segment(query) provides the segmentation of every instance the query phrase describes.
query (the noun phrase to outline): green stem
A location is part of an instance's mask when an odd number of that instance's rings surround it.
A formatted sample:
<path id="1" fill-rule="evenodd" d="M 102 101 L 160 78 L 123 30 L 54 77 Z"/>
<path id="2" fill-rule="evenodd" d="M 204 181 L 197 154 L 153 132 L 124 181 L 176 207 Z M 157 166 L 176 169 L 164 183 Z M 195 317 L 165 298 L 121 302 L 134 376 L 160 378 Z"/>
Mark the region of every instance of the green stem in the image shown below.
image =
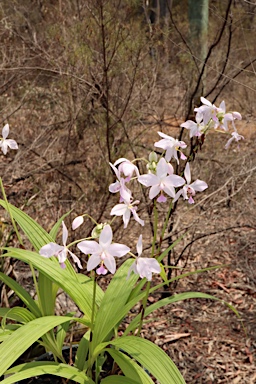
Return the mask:
<path id="1" fill-rule="evenodd" d="M 88 369 L 87 373 L 90 378 L 92 378 L 92 358 L 93 354 L 92 347 L 92 342 L 94 326 L 95 305 L 96 299 L 96 285 L 97 285 L 95 273 L 96 272 L 92 271 L 93 287 L 92 309 L 91 320 L 91 327 L 89 345 L 89 354 L 88 365 Z"/>
<path id="2" fill-rule="evenodd" d="M 69 248 L 74 245 L 82 241 L 95 239 L 92 237 L 86 237 L 88 238 L 84 238 L 76 240 L 72 242 L 67 245 L 67 248 Z"/>
<path id="3" fill-rule="evenodd" d="M 149 281 L 148 280 L 145 291 L 145 295 L 142 301 L 141 310 L 141 315 L 140 322 L 136 336 L 140 336 L 141 331 L 146 308 L 149 294 L 150 286 L 151 282 Z M 154 234 L 152 244 L 152 248 L 151 257 L 154 257 L 156 240 L 157 234 L 158 214 L 157 208 L 156 205 L 156 200 L 154 200 Z"/>
<path id="4" fill-rule="evenodd" d="M 41 312 L 43 309 L 41 304 L 41 300 L 40 293 L 37 281 L 35 274 L 35 271 L 33 266 L 31 262 L 29 264 L 31 271 L 33 280 L 37 295 L 39 307 Z"/>
<path id="5" fill-rule="evenodd" d="M 171 201 L 168 212 L 166 216 L 166 217 L 162 230 L 159 241 L 158 248 L 158 254 L 160 255 L 161 248 L 162 242 L 164 238 L 165 232 L 168 224 L 169 218 L 170 220 L 171 213 L 173 206 L 172 201 Z"/>
<path id="6" fill-rule="evenodd" d="M 143 323 L 145 312 L 147 304 L 148 297 L 149 295 L 150 285 L 150 281 L 148 281 L 147 284 L 145 292 L 145 295 L 142 302 L 141 316 L 139 326 L 137 331 L 136 336 L 140 337 L 140 335 Z"/>
<path id="7" fill-rule="evenodd" d="M 9 205 L 9 203 L 6 196 L 2 180 L 1 176 L 0 179 L 0 186 L 3 196 L 3 198 L 6 204 L 6 209 L 8 212 L 11 219 L 12 224 L 18 239 L 20 245 L 23 245 L 23 243 L 19 233 L 15 222 L 12 215 Z"/>
<path id="8" fill-rule="evenodd" d="M 156 206 L 156 200 L 154 200 L 154 234 L 153 238 L 152 247 L 151 257 L 153 257 L 155 252 L 155 248 L 157 233 L 158 216 L 158 212 Z"/>
<path id="9" fill-rule="evenodd" d="M 90 218 L 92 222 L 96 225 L 98 225 L 98 224 L 93 218 L 93 217 L 88 214 L 84 214 L 81 216 L 85 217 L 83 216 Z"/>

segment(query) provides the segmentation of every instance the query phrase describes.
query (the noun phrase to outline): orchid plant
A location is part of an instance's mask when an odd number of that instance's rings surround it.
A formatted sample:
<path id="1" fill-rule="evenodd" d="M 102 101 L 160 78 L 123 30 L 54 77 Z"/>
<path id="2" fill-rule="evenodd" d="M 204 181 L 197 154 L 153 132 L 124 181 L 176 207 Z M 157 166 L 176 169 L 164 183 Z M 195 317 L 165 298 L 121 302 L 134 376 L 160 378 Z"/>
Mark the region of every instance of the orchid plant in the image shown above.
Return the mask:
<path id="1" fill-rule="evenodd" d="M 191 183 L 190 157 L 186 152 L 187 144 L 159 131 L 161 139 L 154 144 L 162 153 L 151 152 L 146 163 L 147 173 L 141 175 L 135 162 L 122 157 L 110 165 L 116 177 L 116 181 L 109 186 L 109 191 L 118 195 L 118 203 L 111 209 L 109 223 L 96 223 L 91 236 L 68 244 L 68 230 L 64 222 L 66 215 L 62 216 L 49 233 L 21 210 L 10 204 L 7 200 L 1 178 L 0 181 L 3 198 L 0 203 L 10 216 L 15 231 L 21 246 L 22 242 L 16 223 L 31 243 L 34 251 L 18 248 L 8 247 L 1 256 L 17 258 L 30 266 L 34 282 L 36 295 L 33 299 L 21 285 L 0 271 L 0 279 L 14 291 L 23 302 L 25 307 L 0 308 L 1 325 L 0 334 L 0 376 L 5 375 L 2 384 L 11 384 L 27 378 L 47 373 L 70 379 L 79 383 L 98 384 L 153 384 L 154 377 L 160 384 L 185 384 L 184 379 L 172 360 L 156 345 L 140 337 L 145 318 L 156 309 L 171 303 L 190 298 L 217 298 L 200 292 L 192 292 L 177 294 L 148 305 L 148 295 L 174 280 L 185 277 L 183 275 L 167 280 L 163 260 L 174 244 L 163 250 L 164 238 L 169 218 L 167 214 L 161 233 L 158 233 L 157 211 L 160 203 L 169 205 L 169 214 L 172 206 L 181 198 L 193 205 L 196 193 L 208 189 L 206 182 L 198 179 Z M 126 229 L 133 218 L 138 226 L 144 226 L 145 222 L 138 216 L 137 211 L 140 201 L 133 197 L 130 185 L 131 181 L 140 183 L 144 187 L 149 188 L 149 198 L 154 204 L 154 233 L 151 244 L 151 257 L 143 256 L 143 241 L 141 233 L 138 239 L 135 254 L 127 245 L 113 242 L 113 221 L 120 216 Z M 226 145 L 227 149 L 233 141 L 244 139 L 235 128 L 235 120 L 242 118 L 238 112 L 226 112 L 224 101 L 217 107 L 202 97 L 202 106 L 196 109 L 196 122 L 189 120 L 180 126 L 190 131 L 188 136 L 199 138 L 212 130 L 228 134 L 228 122 L 232 123 L 233 131 Z M 20 364 L 16 361 L 36 341 L 48 351 L 52 352 L 55 361 L 33 361 Z M 67 363 L 63 355 L 63 347 L 68 335 L 74 324 L 79 324 L 80 341 L 76 342 L 77 346 L 75 358 L 72 364 Z M 67 313 L 62 316 L 55 316 L 56 299 L 59 290 L 66 292 L 78 308 L 80 315 L 73 313 Z M 3 129 L 0 147 L 5 155 L 9 149 L 18 149 L 17 142 L 8 138 L 9 128 L 7 123 Z M 120 326 L 129 312 L 138 302 L 141 302 L 140 312 L 124 328 Z M 98 282 L 98 275 L 113 274 L 107 289 L 103 291 Z M 72 227 L 74 231 L 84 223 L 84 217 L 88 214 L 81 214 L 73 220 Z M 77 273 L 70 262 L 74 262 L 79 272 L 83 269 L 83 259 L 87 260 L 86 267 L 88 274 Z M 179 175 L 174 173 L 174 168 L 171 162 L 183 164 L 183 170 Z M 62 225 L 62 246 L 56 242 L 57 233 Z M 105 363 L 110 357 L 114 363 L 108 372 Z M 116 258 L 121 260 L 125 256 L 125 260 L 117 270 L 116 266 Z M 69 249 L 77 245 L 77 255 Z"/>

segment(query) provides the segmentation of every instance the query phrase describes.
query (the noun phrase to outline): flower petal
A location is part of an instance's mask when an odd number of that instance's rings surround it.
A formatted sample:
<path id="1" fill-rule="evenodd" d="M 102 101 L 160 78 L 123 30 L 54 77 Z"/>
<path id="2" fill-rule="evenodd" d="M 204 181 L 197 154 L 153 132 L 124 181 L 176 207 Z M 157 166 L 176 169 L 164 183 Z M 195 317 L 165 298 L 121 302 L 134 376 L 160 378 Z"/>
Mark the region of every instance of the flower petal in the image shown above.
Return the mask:
<path id="1" fill-rule="evenodd" d="M 131 214 L 131 210 L 127 208 L 123 215 L 124 228 L 127 228 L 130 218 Z"/>
<path id="2" fill-rule="evenodd" d="M 84 220 L 83 216 L 79 216 L 75 218 L 72 223 L 72 229 L 74 230 L 78 228 L 79 226 L 83 224 Z"/>
<path id="3" fill-rule="evenodd" d="M 202 103 L 203 104 L 204 104 L 211 107 L 213 106 L 211 102 L 210 104 L 210 100 L 209 102 L 206 98 L 202 97 L 200 99 Z"/>
<path id="4" fill-rule="evenodd" d="M 68 250 L 68 252 L 71 256 L 73 259 L 73 261 L 77 264 L 80 269 L 82 269 L 82 267 L 81 263 L 79 259 L 75 254 Z"/>
<path id="5" fill-rule="evenodd" d="M 123 244 L 115 243 L 114 243 L 110 245 L 107 250 L 107 254 L 112 256 L 121 257 L 127 254 L 130 250 L 130 248 Z"/>
<path id="6" fill-rule="evenodd" d="M 151 200 L 159 194 L 160 190 L 160 189 L 159 185 L 153 185 L 150 189 L 149 193 L 149 197 Z"/>
<path id="7" fill-rule="evenodd" d="M 39 254 L 44 257 L 51 258 L 49 257 L 55 256 L 64 249 L 64 247 L 52 242 L 45 245 L 39 250 Z"/>
<path id="8" fill-rule="evenodd" d="M 94 269 L 100 264 L 101 260 L 101 259 L 100 255 L 92 254 L 94 255 L 91 255 L 87 263 L 87 271 L 90 271 Z"/>
<path id="9" fill-rule="evenodd" d="M 144 226 L 145 222 L 144 224 L 144 220 L 140 219 L 135 209 L 132 209 L 131 211 L 135 220 L 141 225 Z"/>
<path id="10" fill-rule="evenodd" d="M 207 183 L 201 180 L 198 179 L 189 186 L 191 187 L 196 191 L 200 191 L 198 192 L 204 191 L 207 187 L 208 189 L 208 187 Z"/>
<path id="11" fill-rule="evenodd" d="M 183 186 L 185 184 L 185 180 L 181 177 L 177 175 L 173 174 L 175 175 L 170 175 L 166 177 L 164 181 L 165 185 L 177 187 Z"/>
<path id="12" fill-rule="evenodd" d="M 110 226 L 111 225 L 105 225 L 100 235 L 99 240 L 99 244 L 102 248 L 107 249 L 110 245 L 112 242 L 113 235 L 112 230 Z"/>
<path id="13" fill-rule="evenodd" d="M 106 275 L 108 271 L 102 264 L 96 271 L 97 274 L 100 275 Z"/>
<path id="14" fill-rule="evenodd" d="M 109 271 L 113 274 L 115 273 L 116 269 L 116 264 L 115 260 L 113 256 L 108 254 L 106 258 L 104 260 L 104 264 Z"/>
<path id="15" fill-rule="evenodd" d="M 166 176 L 168 171 L 168 168 L 166 160 L 163 158 L 161 158 L 157 165 L 157 171 L 156 171 L 158 179 L 159 178 L 161 178 Z"/>
<path id="16" fill-rule="evenodd" d="M 81 252 L 82 252 L 85 254 L 92 254 L 96 255 L 101 253 L 102 249 L 101 247 L 96 241 L 92 240 L 84 240 L 86 241 L 81 241 L 81 242 L 77 244 L 77 246 Z"/>
<path id="17" fill-rule="evenodd" d="M 176 202 L 183 193 L 183 189 L 180 189 L 175 195 L 175 197 L 173 201 L 173 203 Z"/>
<path id="18" fill-rule="evenodd" d="M 143 248 L 142 241 L 142 233 L 139 237 L 136 247 L 138 255 L 139 256 L 141 256 Z"/>
<path id="19" fill-rule="evenodd" d="M 131 266 L 128 271 L 127 277 L 127 281 L 128 280 L 132 271 L 136 274 L 138 274 L 136 260 L 135 260 Z"/>
<path id="20" fill-rule="evenodd" d="M 164 192 L 171 197 L 173 197 L 174 199 L 175 195 L 175 190 L 173 186 L 171 185 L 165 185 L 164 188 Z M 160 200 L 158 197 L 158 202 L 166 202 L 166 198 L 163 196 Z"/>
<path id="21" fill-rule="evenodd" d="M 6 139 L 8 137 L 9 133 L 9 124 L 7 124 L 3 127 L 2 131 L 2 135 L 3 139 Z"/>
<path id="22" fill-rule="evenodd" d="M 187 184 L 190 184 L 191 182 L 191 175 L 189 161 L 186 165 L 184 173 L 185 178 L 187 182 Z"/>
<path id="23" fill-rule="evenodd" d="M 110 215 L 121 216 L 125 213 L 127 209 L 127 205 L 122 203 L 123 204 L 118 204 L 113 207 L 110 213 Z"/>
<path id="24" fill-rule="evenodd" d="M 5 139 L 5 142 L 9 148 L 17 150 L 18 149 L 18 145 L 16 141 L 12 139 Z"/>
<path id="25" fill-rule="evenodd" d="M 2 140 L 0 143 L 0 146 L 2 151 L 4 155 L 6 155 L 8 147 L 7 142 L 6 144 L 6 140 Z"/>
<path id="26" fill-rule="evenodd" d="M 152 174 L 144 174 L 146 175 L 142 175 L 138 177 L 138 181 L 142 184 L 147 187 L 154 185 L 158 183 L 158 177 L 156 175 Z"/>
<path id="27" fill-rule="evenodd" d="M 150 281 L 152 280 L 152 272 L 159 273 L 161 272 L 161 269 L 159 264 L 156 259 L 150 258 L 138 258 L 137 261 L 137 269 L 140 276 L 142 278 L 146 277 L 147 280 Z"/>
<path id="28" fill-rule="evenodd" d="M 63 220 L 62 222 L 62 231 L 63 229 L 62 237 L 63 245 L 66 246 L 66 244 L 68 236 L 68 231 L 66 226 Z"/>

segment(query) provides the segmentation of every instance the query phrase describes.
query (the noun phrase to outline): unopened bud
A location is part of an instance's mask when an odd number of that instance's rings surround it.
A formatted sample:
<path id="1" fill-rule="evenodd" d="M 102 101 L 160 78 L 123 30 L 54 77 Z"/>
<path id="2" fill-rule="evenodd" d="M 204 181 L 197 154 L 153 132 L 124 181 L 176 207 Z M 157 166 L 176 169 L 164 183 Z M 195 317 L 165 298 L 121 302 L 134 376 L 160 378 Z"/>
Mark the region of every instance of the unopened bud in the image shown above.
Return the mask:
<path id="1" fill-rule="evenodd" d="M 149 155 L 149 159 L 150 163 L 154 163 L 153 162 L 157 163 L 157 155 L 153 150 Z"/>
<path id="2" fill-rule="evenodd" d="M 93 229 L 91 233 L 91 237 L 94 238 L 99 238 L 100 235 L 103 229 L 106 224 L 106 223 L 103 224 L 102 222 L 101 224 L 97 224 Z"/>

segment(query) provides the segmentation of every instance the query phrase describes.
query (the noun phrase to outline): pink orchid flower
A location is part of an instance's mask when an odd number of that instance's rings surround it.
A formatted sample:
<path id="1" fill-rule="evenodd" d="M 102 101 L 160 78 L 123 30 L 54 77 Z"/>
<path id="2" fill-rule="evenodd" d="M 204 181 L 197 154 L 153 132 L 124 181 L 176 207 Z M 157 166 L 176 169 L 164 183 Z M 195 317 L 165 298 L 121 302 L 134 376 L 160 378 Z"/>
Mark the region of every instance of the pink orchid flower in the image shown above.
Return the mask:
<path id="1" fill-rule="evenodd" d="M 94 269 L 99 265 L 101 266 L 96 270 L 97 274 L 101 274 L 105 275 L 108 269 L 113 275 L 116 270 L 116 262 L 114 257 L 121 257 L 127 254 L 131 249 L 125 245 L 116 243 L 112 243 L 113 234 L 110 225 L 105 225 L 99 237 L 99 243 L 93 240 L 86 240 L 76 244 L 82 253 L 91 255 L 88 261 L 87 266 L 87 270 L 90 271 Z"/>
<path id="2" fill-rule="evenodd" d="M 204 131 L 206 128 L 204 124 L 202 124 L 203 116 L 203 114 L 199 112 L 196 115 L 195 120 L 196 118 L 196 122 L 189 120 L 181 124 L 181 127 L 183 127 L 189 130 L 190 132 L 189 131 L 190 138 L 195 137 L 200 137 L 204 132 Z"/>
<path id="3" fill-rule="evenodd" d="M 130 161 L 125 158 L 119 158 L 114 164 L 114 166 L 120 165 L 118 167 L 119 174 L 123 173 L 126 178 L 126 180 L 129 181 L 133 175 L 134 171 L 135 172 L 137 177 L 139 176 L 139 171 L 136 165 L 135 165 Z M 127 179 L 128 177 L 128 180 Z"/>
<path id="4" fill-rule="evenodd" d="M 228 140 L 225 146 L 225 149 L 228 149 L 233 140 L 237 141 L 237 142 L 242 139 L 244 139 L 244 136 L 243 136 L 237 133 L 239 132 L 235 131 L 231 133 L 232 137 Z"/>
<path id="5" fill-rule="evenodd" d="M 141 203 L 137 200 L 131 203 L 131 202 L 124 201 L 124 203 L 118 204 L 113 207 L 111 211 L 110 215 L 121 216 L 123 216 L 124 228 L 127 228 L 131 215 L 131 212 L 136 221 L 143 226 L 144 226 L 144 220 L 140 219 L 136 211 L 138 207 L 134 205 Z"/>
<path id="6" fill-rule="evenodd" d="M 129 269 L 127 278 L 129 278 L 132 271 L 136 274 L 139 274 L 141 278 L 145 278 L 149 281 L 153 280 L 152 279 L 152 273 L 160 273 L 161 269 L 159 264 L 157 260 L 153 258 L 142 258 L 141 256 L 143 248 L 142 245 L 142 236 L 141 234 L 136 245 L 138 256 L 134 262 Z"/>
<path id="7" fill-rule="evenodd" d="M 119 170 L 113 165 L 114 164 L 109 163 L 111 167 L 115 173 L 117 178 L 117 181 L 114 183 L 110 184 L 109 189 L 109 190 L 111 193 L 115 193 L 119 192 L 120 194 L 120 202 L 126 201 L 130 201 L 132 194 L 130 190 L 126 187 L 125 183 L 130 180 L 129 177 L 125 179 L 121 177 Z"/>
<path id="8" fill-rule="evenodd" d="M 49 258 L 53 256 L 57 257 L 61 267 L 64 269 L 66 267 L 65 262 L 67 258 L 67 254 L 69 253 L 73 259 L 73 260 L 78 266 L 81 270 L 82 266 L 81 263 L 77 256 L 69 250 L 66 244 L 68 236 L 68 230 L 63 220 L 62 223 L 62 227 L 63 231 L 62 238 L 63 242 L 63 246 L 57 244 L 53 242 L 49 243 L 45 245 L 39 250 L 39 254 L 44 257 Z"/>
<path id="9" fill-rule="evenodd" d="M 170 158 L 175 158 L 179 165 L 179 161 L 177 153 L 180 152 L 180 156 L 182 160 L 186 160 L 186 156 L 181 152 L 180 148 L 186 148 L 187 146 L 185 142 L 176 140 L 172 137 L 161 132 L 157 132 L 163 139 L 155 143 L 154 142 L 154 146 L 166 150 L 165 158 L 168 163 L 172 159 Z"/>
<path id="10" fill-rule="evenodd" d="M 157 165 L 156 174 L 147 174 L 139 176 L 138 179 L 139 182 L 147 187 L 150 187 L 149 198 L 152 199 L 156 197 L 160 192 L 160 195 L 157 200 L 159 202 L 166 202 L 167 198 L 163 195 L 163 191 L 164 192 L 171 197 L 175 197 L 175 187 L 181 186 L 186 182 L 183 178 L 177 175 L 171 174 L 167 175 L 170 171 L 170 168 L 164 158 L 161 158 Z"/>
<path id="11" fill-rule="evenodd" d="M 220 128 L 226 130 L 224 131 L 228 131 L 228 121 L 230 121 L 234 122 L 235 119 L 241 120 L 242 118 L 240 113 L 238 112 L 230 112 L 226 113 L 226 110 L 225 101 L 222 101 L 219 107 L 217 107 L 209 101 L 203 97 L 201 97 L 201 101 L 203 105 L 199 107 L 194 109 L 194 111 L 201 113 L 203 116 L 203 124 L 206 125 L 209 123 L 210 119 L 212 119 L 214 123 L 214 127 L 215 129 Z"/>
<path id="12" fill-rule="evenodd" d="M 9 124 L 7 124 L 3 127 L 2 132 L 2 138 L 0 141 L 0 147 L 4 155 L 6 155 L 8 148 L 9 146 L 9 148 L 17 150 L 18 149 L 18 145 L 16 141 L 12 139 L 7 139 L 7 138 L 9 134 Z"/>
<path id="13" fill-rule="evenodd" d="M 189 163 L 187 163 L 185 168 L 184 175 L 187 182 L 187 184 L 183 186 L 183 188 L 179 190 L 176 194 L 174 199 L 173 202 L 177 201 L 180 196 L 182 195 L 184 199 L 184 200 L 188 200 L 189 204 L 193 204 L 194 202 L 193 196 L 195 196 L 196 192 L 200 192 L 208 188 L 208 185 L 203 181 L 198 179 L 194 182 L 191 185 L 191 175 Z"/>

